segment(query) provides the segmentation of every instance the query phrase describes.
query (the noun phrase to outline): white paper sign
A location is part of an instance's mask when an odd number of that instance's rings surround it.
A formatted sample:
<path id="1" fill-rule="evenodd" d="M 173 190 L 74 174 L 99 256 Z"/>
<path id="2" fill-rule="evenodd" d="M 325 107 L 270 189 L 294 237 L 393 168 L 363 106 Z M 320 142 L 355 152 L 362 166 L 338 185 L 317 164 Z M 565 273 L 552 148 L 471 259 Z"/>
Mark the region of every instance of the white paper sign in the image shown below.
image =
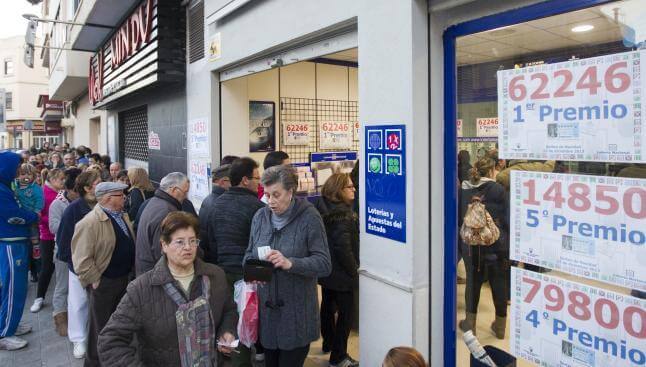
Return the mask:
<path id="1" fill-rule="evenodd" d="M 289 121 L 282 123 L 283 127 L 283 144 L 288 146 L 303 145 L 309 145 L 310 139 L 310 122 L 293 122 Z"/>
<path id="2" fill-rule="evenodd" d="M 188 147 L 189 155 L 194 158 L 199 157 L 208 157 L 209 153 L 208 124 L 207 119 L 203 118 L 190 120 L 188 123 Z"/>
<path id="3" fill-rule="evenodd" d="M 347 122 L 332 121 L 334 122 L 322 122 L 320 125 L 320 149 L 350 149 L 352 146 L 352 136 L 353 132 L 351 128 L 351 124 Z"/>
<path id="4" fill-rule="evenodd" d="M 643 127 L 643 119 L 646 111 L 644 78 L 641 78 L 641 61 L 645 60 L 646 50 L 638 51 L 522 68 L 498 71 L 498 116 L 500 120 L 500 157 L 507 159 L 549 159 L 583 161 L 628 162 L 646 162 L 646 155 L 642 148 L 646 142 L 646 131 Z"/>
<path id="5" fill-rule="evenodd" d="M 639 179 L 532 172 L 512 171 L 510 184 L 511 196 L 510 247 L 512 259 L 522 262 L 560 270 L 579 276 L 611 283 L 633 289 L 646 290 L 646 179 Z"/>
<path id="6" fill-rule="evenodd" d="M 353 123 L 354 129 L 354 141 L 359 141 L 361 132 L 360 129 L 360 125 L 359 121 L 357 121 Z"/>
<path id="7" fill-rule="evenodd" d="M 463 137 L 463 120 L 461 119 L 457 119 L 456 122 L 457 133 L 457 137 Z"/>
<path id="8" fill-rule="evenodd" d="M 538 366 L 553 367 L 571 366 L 578 367 L 643 366 L 646 361 L 646 301 L 626 295 L 616 293 L 555 277 L 550 276 L 513 267 L 511 283 L 512 291 L 510 351 L 516 356 L 529 361 Z"/>
<path id="9" fill-rule="evenodd" d="M 476 118 L 476 128 L 477 126 L 476 135 L 478 137 L 498 137 L 498 120 L 497 116 L 492 118 Z"/>
<path id="10" fill-rule="evenodd" d="M 190 190 L 189 195 L 192 200 L 203 201 L 208 196 L 210 192 L 208 172 L 208 160 L 194 159 L 190 161 L 189 170 Z"/>
<path id="11" fill-rule="evenodd" d="M 160 139 L 158 134 L 151 130 L 149 133 L 148 138 L 148 149 L 151 150 L 160 150 L 161 146 Z"/>

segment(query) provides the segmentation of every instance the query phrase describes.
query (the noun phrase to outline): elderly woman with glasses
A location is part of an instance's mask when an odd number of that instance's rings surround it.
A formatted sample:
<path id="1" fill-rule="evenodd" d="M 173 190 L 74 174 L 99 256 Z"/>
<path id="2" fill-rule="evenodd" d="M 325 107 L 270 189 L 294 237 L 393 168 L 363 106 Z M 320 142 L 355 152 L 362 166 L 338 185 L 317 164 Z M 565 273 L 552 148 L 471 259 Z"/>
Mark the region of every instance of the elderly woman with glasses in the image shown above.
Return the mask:
<path id="1" fill-rule="evenodd" d="M 232 353 L 237 321 L 237 311 L 228 288 L 224 271 L 215 265 L 205 263 L 195 256 L 199 244 L 197 218 L 189 214 L 177 211 L 167 215 L 161 225 L 161 246 L 163 255 L 152 270 L 135 279 L 128 287 L 125 295 L 100 335 L 98 346 L 101 363 L 105 366 L 217 366 L 218 351 L 226 354 Z M 136 334 L 138 342 L 135 346 L 131 342 Z"/>
<path id="2" fill-rule="evenodd" d="M 317 292 L 317 278 L 328 276 L 331 270 L 331 263 L 326 234 L 321 216 L 312 204 L 305 200 L 296 200 L 295 193 L 298 180 L 294 169 L 288 166 L 281 165 L 265 169 L 261 180 L 269 206 L 259 209 L 252 220 L 249 244 L 244 259 L 262 259 L 273 263 L 275 269 L 270 283 L 258 286 L 259 304 L 259 339 L 265 350 L 265 367 L 302 367 L 309 350 L 310 343 L 319 338 L 319 312 Z"/>

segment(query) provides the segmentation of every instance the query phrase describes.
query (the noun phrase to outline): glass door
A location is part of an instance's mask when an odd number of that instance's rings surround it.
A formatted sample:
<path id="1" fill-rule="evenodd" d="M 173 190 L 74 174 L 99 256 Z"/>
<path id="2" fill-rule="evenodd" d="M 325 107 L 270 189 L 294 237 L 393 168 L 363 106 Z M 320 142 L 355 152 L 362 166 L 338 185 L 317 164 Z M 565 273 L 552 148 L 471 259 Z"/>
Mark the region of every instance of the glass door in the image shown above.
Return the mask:
<path id="1" fill-rule="evenodd" d="M 457 214 L 457 225 L 454 231 L 458 248 L 455 328 L 456 366 L 468 366 L 471 353 L 463 337 L 470 332 L 498 363 L 510 355 L 517 357 L 517 366 L 625 366 L 646 364 L 646 155 L 643 149 L 646 138 L 643 122 L 646 80 L 640 70 L 646 63 L 646 8 L 641 0 L 628 0 L 609 3 L 462 36 L 456 38 L 456 119 L 457 199 L 452 206 Z"/>

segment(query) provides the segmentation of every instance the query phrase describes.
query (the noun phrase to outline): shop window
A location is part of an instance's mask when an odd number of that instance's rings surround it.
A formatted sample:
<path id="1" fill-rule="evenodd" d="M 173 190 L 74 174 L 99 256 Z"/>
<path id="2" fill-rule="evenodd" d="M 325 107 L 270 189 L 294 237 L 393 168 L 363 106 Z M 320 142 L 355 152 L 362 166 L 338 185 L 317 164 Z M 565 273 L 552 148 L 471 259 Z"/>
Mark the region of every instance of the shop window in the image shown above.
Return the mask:
<path id="1" fill-rule="evenodd" d="M 14 73 L 14 64 L 13 60 L 9 59 L 5 59 L 4 62 L 4 74 L 7 76 L 12 76 Z"/>
<path id="2" fill-rule="evenodd" d="M 203 1 L 200 1 L 189 9 L 189 62 L 193 63 L 203 58 L 204 56 L 204 6 Z"/>
<path id="3" fill-rule="evenodd" d="M 518 357 L 517 366 L 549 365 L 614 366 L 640 365 L 646 361 L 643 349 L 646 332 L 646 264 L 637 260 L 646 257 L 644 227 L 646 215 L 646 166 L 643 154 L 643 74 L 640 69 L 646 62 L 645 40 L 639 30 L 646 26 L 646 12 L 642 1 L 620 1 L 456 38 L 457 83 L 457 146 L 459 190 L 457 209 L 458 277 L 457 296 L 457 366 L 469 366 L 470 353 L 463 339 L 463 331 L 474 331 L 481 345 L 491 345 Z M 469 227 L 469 206 L 475 197 L 483 201 L 501 235 L 491 245 L 459 231 Z M 626 349 L 619 354 L 599 345 L 599 340 Z"/>
<path id="4" fill-rule="evenodd" d="M 6 92 L 5 95 L 5 108 L 8 110 L 12 110 L 13 108 L 12 92 Z"/>
<path id="5" fill-rule="evenodd" d="M 148 129 L 147 106 L 142 106 L 137 108 L 125 111 L 119 113 L 119 135 L 121 156 L 127 159 L 131 159 L 146 162 L 148 161 Z"/>

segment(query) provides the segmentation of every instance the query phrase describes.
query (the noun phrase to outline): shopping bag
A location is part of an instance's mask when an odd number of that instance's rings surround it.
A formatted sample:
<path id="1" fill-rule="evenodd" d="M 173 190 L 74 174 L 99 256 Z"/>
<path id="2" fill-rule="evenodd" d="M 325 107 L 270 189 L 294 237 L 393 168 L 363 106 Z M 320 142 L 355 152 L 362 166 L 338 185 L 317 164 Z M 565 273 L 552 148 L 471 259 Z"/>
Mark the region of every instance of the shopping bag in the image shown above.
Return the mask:
<path id="1" fill-rule="evenodd" d="M 241 280 L 234 283 L 234 299 L 237 305 L 239 320 L 237 328 L 239 342 L 248 347 L 256 343 L 258 336 L 258 326 L 259 322 L 258 317 L 258 308 L 259 302 L 255 284 L 247 283 Z"/>

